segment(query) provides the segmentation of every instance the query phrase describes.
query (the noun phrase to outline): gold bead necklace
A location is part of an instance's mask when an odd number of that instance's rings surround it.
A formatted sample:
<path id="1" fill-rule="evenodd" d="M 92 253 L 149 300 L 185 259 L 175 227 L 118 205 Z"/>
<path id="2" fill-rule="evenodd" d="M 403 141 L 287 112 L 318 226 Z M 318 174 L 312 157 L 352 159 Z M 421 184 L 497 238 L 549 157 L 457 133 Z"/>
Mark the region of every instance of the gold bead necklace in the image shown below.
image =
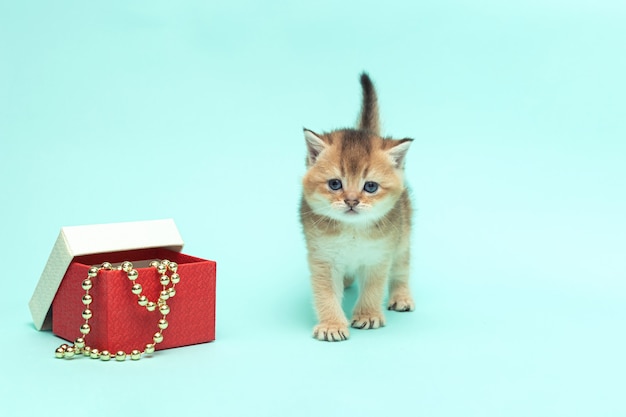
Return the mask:
<path id="1" fill-rule="evenodd" d="M 135 282 L 140 275 L 131 262 L 126 261 L 116 268 L 109 262 L 105 262 L 100 266 L 94 266 L 89 269 L 87 278 L 83 280 L 81 285 L 85 293 L 82 297 L 82 302 L 85 307 L 82 313 L 82 317 L 85 321 L 80 327 L 81 336 L 76 339 L 73 345 L 62 344 L 55 352 L 55 357 L 70 359 L 77 355 L 108 361 L 113 357 L 118 361 L 124 361 L 128 356 L 132 360 L 139 360 L 142 356 L 154 353 L 156 344 L 163 342 L 163 332 L 168 326 L 167 315 L 171 312 L 167 300 L 175 296 L 176 292 L 175 286 L 180 282 L 180 277 L 177 272 L 178 264 L 167 260 L 155 261 L 150 262 L 150 266 L 156 268 L 160 276 L 160 282 L 162 286 L 158 301 L 150 301 L 142 292 L 142 286 Z M 87 345 L 86 339 L 91 330 L 89 321 L 94 315 L 90 308 L 93 298 L 89 291 L 93 286 L 93 280 L 101 270 L 120 270 L 126 272 L 128 278 L 132 283 L 131 292 L 139 297 L 137 301 L 139 306 L 144 307 L 151 312 L 158 309 L 162 317 L 158 322 L 158 330 L 153 337 L 153 343 L 146 344 L 143 351 L 136 349 L 128 353 L 121 350 L 113 354 L 107 350 L 98 350 Z M 170 276 L 166 275 L 168 271 L 172 272 Z"/>

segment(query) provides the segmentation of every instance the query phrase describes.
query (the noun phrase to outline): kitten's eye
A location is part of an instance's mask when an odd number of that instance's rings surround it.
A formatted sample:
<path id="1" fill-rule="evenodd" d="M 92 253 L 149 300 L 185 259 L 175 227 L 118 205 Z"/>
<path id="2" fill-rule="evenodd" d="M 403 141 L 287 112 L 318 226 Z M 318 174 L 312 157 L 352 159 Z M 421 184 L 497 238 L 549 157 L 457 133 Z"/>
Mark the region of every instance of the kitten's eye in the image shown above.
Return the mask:
<path id="1" fill-rule="evenodd" d="M 330 189 L 334 191 L 338 190 L 342 188 L 342 184 L 341 180 L 337 179 L 332 179 L 328 181 L 328 185 Z"/>
<path id="2" fill-rule="evenodd" d="M 373 193 L 377 191 L 379 186 L 379 184 L 378 183 L 371 181 L 369 181 L 364 184 L 364 191 L 365 191 L 369 193 Z"/>

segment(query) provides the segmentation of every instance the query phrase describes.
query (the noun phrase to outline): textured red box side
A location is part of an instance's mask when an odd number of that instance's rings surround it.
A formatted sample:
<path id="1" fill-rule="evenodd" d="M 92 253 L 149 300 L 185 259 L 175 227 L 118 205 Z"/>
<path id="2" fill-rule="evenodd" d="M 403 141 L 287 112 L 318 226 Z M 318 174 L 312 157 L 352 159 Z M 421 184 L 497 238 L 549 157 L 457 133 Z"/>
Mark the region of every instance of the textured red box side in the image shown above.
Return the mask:
<path id="1" fill-rule="evenodd" d="M 179 263 L 178 273 L 181 277 L 180 283 L 176 285 L 176 296 L 168 300 L 171 312 L 166 316 L 170 326 L 162 332 L 164 336 L 163 342 L 156 345 L 158 350 L 207 342 L 215 340 L 215 292 L 216 266 L 215 262 L 198 258 L 159 248 L 76 257 L 66 273 L 54 299 L 52 307 L 52 321 L 53 333 L 71 342 L 80 335 L 80 327 L 84 322 L 81 315 L 85 307 L 82 303 L 82 297 L 85 293 L 81 286 L 89 268 L 107 261 L 117 265 L 126 260 L 135 261 L 142 260 L 165 259 Z M 152 343 L 153 334 L 158 331 L 157 321 L 162 317 L 158 311 L 150 312 L 137 304 L 137 296 L 131 293 L 132 284 L 124 271 L 101 271 L 93 281 L 93 287 L 90 291 L 93 301 L 90 307 L 93 312 L 93 318 L 89 320 L 92 330 L 85 338 L 88 346 L 102 350 L 129 352 L 134 349 L 143 350 L 147 343 Z M 153 267 L 137 268 L 140 277 L 135 281 L 143 286 L 143 294 L 155 302 L 161 289 L 158 272 Z"/>

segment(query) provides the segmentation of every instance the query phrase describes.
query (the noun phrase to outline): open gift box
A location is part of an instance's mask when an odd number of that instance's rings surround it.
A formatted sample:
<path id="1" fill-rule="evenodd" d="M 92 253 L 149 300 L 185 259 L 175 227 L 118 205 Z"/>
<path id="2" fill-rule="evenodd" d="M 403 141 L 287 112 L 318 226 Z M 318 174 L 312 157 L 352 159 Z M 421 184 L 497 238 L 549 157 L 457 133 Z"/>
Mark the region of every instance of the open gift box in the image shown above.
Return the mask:
<path id="1" fill-rule="evenodd" d="M 155 332 L 160 332 L 164 339 L 156 344 L 156 350 L 208 342 L 215 340 L 215 296 L 216 262 L 182 254 L 183 241 L 172 219 L 152 221 L 69 227 L 63 227 L 29 304 L 35 326 L 39 330 L 51 328 L 54 334 L 71 342 L 82 336 L 89 347 L 110 352 L 140 350 L 153 341 Z M 167 288 L 160 280 L 162 274 L 170 276 L 175 273 L 180 276 L 180 282 L 175 285 L 174 295 L 165 301 L 170 311 L 165 317 L 160 310 L 150 311 L 137 301 L 142 294 L 149 300 L 159 300 L 161 291 Z M 92 285 L 88 292 L 92 300 L 88 305 L 83 302 L 86 291 L 82 285 L 93 266 L 100 266 L 105 262 L 113 263 L 114 269 L 102 269 L 91 279 Z M 167 260 L 178 264 L 175 271 L 158 272 L 149 262 Z M 126 272 L 116 267 L 129 260 L 139 275 L 132 281 Z M 86 308 L 93 313 L 88 320 L 90 331 L 83 336 L 80 327 L 87 322 L 82 314 Z M 161 331 L 157 324 L 162 317 L 167 319 L 167 327 Z M 134 283 L 142 286 L 140 295 L 131 291 Z"/>

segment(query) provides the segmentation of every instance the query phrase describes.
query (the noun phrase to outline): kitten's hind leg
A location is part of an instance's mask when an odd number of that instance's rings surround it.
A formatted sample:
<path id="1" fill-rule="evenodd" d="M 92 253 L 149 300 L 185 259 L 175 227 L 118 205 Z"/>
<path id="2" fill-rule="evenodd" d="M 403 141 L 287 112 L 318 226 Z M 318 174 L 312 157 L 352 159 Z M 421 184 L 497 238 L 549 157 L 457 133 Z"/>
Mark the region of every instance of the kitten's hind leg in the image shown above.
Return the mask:
<path id="1" fill-rule="evenodd" d="M 389 269 L 388 263 L 364 269 L 364 276 L 360 277 L 360 292 L 358 300 L 354 310 L 351 326 L 358 329 L 376 329 L 385 325 L 385 319 L 382 308 L 387 273 Z"/>
<path id="2" fill-rule="evenodd" d="M 408 281 L 409 281 L 409 261 L 410 255 L 408 250 L 407 250 L 397 258 L 392 266 L 390 273 L 389 288 L 388 310 L 403 312 L 413 311 L 415 308 L 415 304 L 411 294 Z"/>
<path id="3" fill-rule="evenodd" d="M 343 280 L 344 289 L 351 287 L 355 280 L 353 276 L 345 276 Z"/>

